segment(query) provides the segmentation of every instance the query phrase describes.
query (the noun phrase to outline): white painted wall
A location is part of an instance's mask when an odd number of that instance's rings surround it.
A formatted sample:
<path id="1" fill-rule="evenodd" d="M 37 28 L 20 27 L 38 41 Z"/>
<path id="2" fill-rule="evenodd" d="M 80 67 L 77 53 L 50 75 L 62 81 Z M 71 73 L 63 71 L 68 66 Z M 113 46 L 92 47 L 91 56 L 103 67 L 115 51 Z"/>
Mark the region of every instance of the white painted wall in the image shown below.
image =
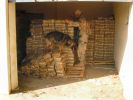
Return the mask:
<path id="1" fill-rule="evenodd" d="M 124 97 L 125 95 L 126 100 L 133 100 L 133 94 L 132 96 L 133 90 L 133 77 L 132 79 L 133 73 L 133 4 L 132 4 L 119 3 L 114 5 L 114 9 L 116 22 L 116 31 L 115 48 L 115 58 L 116 66 L 119 72 L 120 78 L 123 85 L 124 93 Z"/>
<path id="2" fill-rule="evenodd" d="M 128 32 L 128 28 L 129 12 L 129 4 L 121 3 L 117 4 L 114 5 L 115 23 L 115 57 L 116 67 L 118 70 L 119 72 L 120 70 L 124 54 L 127 41 Z"/>
<path id="3" fill-rule="evenodd" d="M 7 0 L 0 0 L 0 93 L 9 94 L 10 90 L 10 77 L 9 79 L 10 75 L 10 69 L 9 64 L 8 60 L 9 62 L 8 56 L 9 58 L 8 42 L 9 38 L 8 40 L 8 34 L 7 36 L 8 32 L 8 5 Z"/>
<path id="4" fill-rule="evenodd" d="M 8 0 L 0 0 L 0 93 L 3 94 L 8 94 L 18 86 L 18 80 L 17 69 L 17 65 L 16 48 L 16 24 L 15 17 L 16 19 L 15 12 L 16 12 L 15 9 L 15 4 L 11 3 L 9 5 Z"/>

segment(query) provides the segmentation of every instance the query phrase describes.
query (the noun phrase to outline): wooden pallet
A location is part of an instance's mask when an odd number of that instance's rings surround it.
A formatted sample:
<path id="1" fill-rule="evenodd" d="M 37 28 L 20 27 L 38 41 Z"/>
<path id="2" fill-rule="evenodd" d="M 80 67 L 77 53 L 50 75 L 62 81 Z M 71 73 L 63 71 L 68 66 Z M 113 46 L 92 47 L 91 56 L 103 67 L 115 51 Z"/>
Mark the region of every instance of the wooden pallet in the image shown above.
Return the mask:
<path id="1" fill-rule="evenodd" d="M 67 67 L 66 72 L 66 78 L 83 78 L 84 77 L 85 67 L 80 65 L 76 65 L 72 67 L 70 66 L 71 67 Z"/>
<path id="2" fill-rule="evenodd" d="M 113 60 L 111 61 L 91 61 L 86 64 L 87 65 L 91 64 L 96 65 L 114 65 L 115 63 Z"/>

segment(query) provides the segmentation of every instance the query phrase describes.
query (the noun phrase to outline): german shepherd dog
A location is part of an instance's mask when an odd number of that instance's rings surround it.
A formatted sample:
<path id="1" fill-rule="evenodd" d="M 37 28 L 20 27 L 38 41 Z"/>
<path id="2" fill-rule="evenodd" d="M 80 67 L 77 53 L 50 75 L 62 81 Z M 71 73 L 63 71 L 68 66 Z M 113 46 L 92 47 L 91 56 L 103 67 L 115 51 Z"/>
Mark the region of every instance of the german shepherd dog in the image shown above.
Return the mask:
<path id="1" fill-rule="evenodd" d="M 71 38 L 68 34 L 65 34 L 61 32 L 57 31 L 54 31 L 47 33 L 45 37 L 49 43 L 48 46 L 50 46 L 50 48 L 52 48 L 56 45 L 58 45 L 61 52 L 62 52 L 63 47 L 66 46 L 72 48 L 73 44 L 73 40 Z"/>

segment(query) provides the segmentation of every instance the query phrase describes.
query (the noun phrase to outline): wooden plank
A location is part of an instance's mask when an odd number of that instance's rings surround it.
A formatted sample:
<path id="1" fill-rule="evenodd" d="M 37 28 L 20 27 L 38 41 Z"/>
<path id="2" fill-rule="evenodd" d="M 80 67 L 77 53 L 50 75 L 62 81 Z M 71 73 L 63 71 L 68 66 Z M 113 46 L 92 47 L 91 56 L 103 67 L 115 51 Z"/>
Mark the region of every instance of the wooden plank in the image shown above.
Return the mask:
<path id="1" fill-rule="evenodd" d="M 36 0 L 36 2 L 53 2 L 57 0 L 55 0 Z"/>
<path id="2" fill-rule="evenodd" d="M 9 2 L 16 2 L 16 0 L 9 0 Z"/>
<path id="3" fill-rule="evenodd" d="M 10 54 L 10 60 L 11 74 L 11 90 L 13 90 L 18 87 L 18 76 L 17 72 L 18 74 L 17 69 L 17 54 L 16 39 L 16 10 L 15 3 L 9 3 L 9 44 L 10 52 L 9 50 Z"/>

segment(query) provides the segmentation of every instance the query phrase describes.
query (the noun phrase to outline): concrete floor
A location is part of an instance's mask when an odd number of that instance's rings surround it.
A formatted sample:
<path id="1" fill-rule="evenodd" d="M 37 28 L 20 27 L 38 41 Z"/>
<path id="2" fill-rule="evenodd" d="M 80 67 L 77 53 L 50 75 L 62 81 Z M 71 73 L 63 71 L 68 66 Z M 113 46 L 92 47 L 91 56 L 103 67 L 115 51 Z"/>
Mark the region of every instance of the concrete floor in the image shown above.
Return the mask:
<path id="1" fill-rule="evenodd" d="M 86 73 L 85 78 L 79 79 L 71 79 L 53 78 L 41 79 L 28 77 L 20 76 L 19 85 L 20 85 L 19 90 L 14 92 L 9 96 L 4 95 L 0 95 L 0 100 L 124 100 L 123 97 L 122 85 L 121 84 L 116 71 L 112 66 L 96 66 L 94 67 L 87 67 L 86 69 Z"/>

